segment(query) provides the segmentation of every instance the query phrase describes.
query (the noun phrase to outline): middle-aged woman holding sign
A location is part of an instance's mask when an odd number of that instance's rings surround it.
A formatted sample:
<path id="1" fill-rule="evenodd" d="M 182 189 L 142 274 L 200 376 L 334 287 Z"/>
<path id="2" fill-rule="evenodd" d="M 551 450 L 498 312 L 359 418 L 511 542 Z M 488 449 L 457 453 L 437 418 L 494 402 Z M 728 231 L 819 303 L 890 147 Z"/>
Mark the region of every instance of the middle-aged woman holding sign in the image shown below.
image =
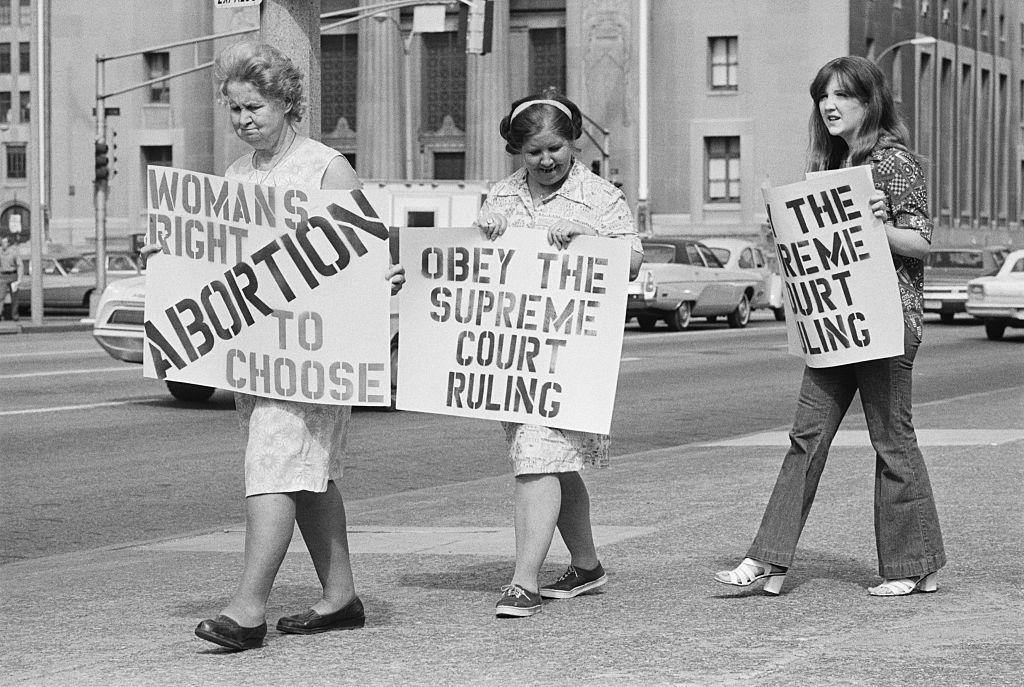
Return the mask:
<path id="1" fill-rule="evenodd" d="M 602 586 L 608 579 L 597 557 L 591 526 L 589 493 L 579 473 L 585 464 L 600 466 L 607 464 L 608 435 L 505 422 L 504 426 L 509 446 L 508 456 L 515 474 L 514 500 L 515 504 L 516 566 L 510 585 L 504 586 L 495 610 L 498 617 L 520 617 L 533 615 L 542 609 L 542 598 L 571 598 Z M 563 96 L 551 92 L 517 100 L 499 126 L 508 153 L 523 155 L 523 167 L 491 188 L 477 222 L 489 238 L 495 239 L 509 229 L 516 231 L 535 229 L 546 231 L 550 243 L 562 250 L 578 235 L 617 237 L 631 242 L 630 280 L 637 276 L 643 255 L 632 216 L 621 191 L 575 159 L 575 141 L 583 134 L 580 108 Z M 540 588 L 538 582 L 539 571 L 550 547 L 556 525 L 571 555 L 571 563 L 560 578 Z"/>
<path id="2" fill-rule="evenodd" d="M 900 356 L 831 367 L 805 368 L 788 450 L 757 534 L 745 558 L 737 568 L 715 574 L 717 582 L 744 587 L 763 579 L 765 592 L 779 594 L 810 508 L 835 434 L 855 394 L 859 391 L 872 445 L 876 451 L 874 520 L 881 584 L 867 589 L 871 596 L 896 596 L 937 591 L 936 574 L 946 561 L 938 517 L 928 476 L 912 422 L 911 392 L 913 362 L 922 337 L 923 259 L 929 251 L 932 227 L 927 211 L 926 181 L 919 161 L 908 149 L 909 133 L 898 115 L 882 72 L 866 58 L 851 56 L 834 59 L 821 68 L 809 88 L 814 105 L 810 121 L 809 172 L 870 164 L 876 190 L 871 197 L 871 210 L 882 220 L 895 267 L 904 316 L 904 353 Z"/>
<path id="3" fill-rule="evenodd" d="M 235 399 L 241 423 L 248 436 L 245 459 L 246 525 L 244 565 L 241 580 L 232 599 L 216 618 L 201 621 L 195 631 L 200 638 L 238 651 L 258 647 L 266 636 L 265 609 L 271 587 L 290 543 L 297 522 L 323 589 L 322 596 L 307 611 L 281 618 L 276 627 L 283 633 L 309 634 L 364 626 L 364 610 L 355 592 L 348 547 L 344 503 L 335 482 L 342 474 L 341 458 L 350 417 L 351 407 L 284 401 L 236 393 Z M 263 185 L 348 190 L 361 187 L 349 163 L 338 152 L 298 133 L 294 126 L 304 113 L 302 75 L 289 59 L 271 45 L 245 42 L 226 48 L 217 58 L 215 69 L 221 95 L 227 103 L 234 132 L 254 149 L 228 166 L 226 178 Z M 405 274 L 397 267 L 380 277 L 390 279 L 393 292 L 400 288 Z"/>

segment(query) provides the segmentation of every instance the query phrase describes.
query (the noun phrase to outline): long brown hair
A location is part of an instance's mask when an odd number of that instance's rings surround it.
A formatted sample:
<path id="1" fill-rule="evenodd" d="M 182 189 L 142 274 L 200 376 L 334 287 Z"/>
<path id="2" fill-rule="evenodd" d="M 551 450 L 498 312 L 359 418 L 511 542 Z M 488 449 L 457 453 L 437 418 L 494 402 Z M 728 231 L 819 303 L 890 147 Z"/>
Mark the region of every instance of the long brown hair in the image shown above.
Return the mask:
<path id="1" fill-rule="evenodd" d="M 891 92 L 882 73 L 874 63 L 860 56 L 845 56 L 830 61 L 819 70 L 809 88 L 813 104 L 809 124 L 808 171 L 818 171 L 839 168 L 848 157 L 851 165 L 865 164 L 872 150 L 881 142 L 909 153 L 909 130 L 897 112 Z M 821 117 L 819 103 L 826 94 L 829 82 L 834 75 L 842 89 L 862 102 L 865 109 L 864 119 L 850 147 L 842 138 L 830 135 Z"/>

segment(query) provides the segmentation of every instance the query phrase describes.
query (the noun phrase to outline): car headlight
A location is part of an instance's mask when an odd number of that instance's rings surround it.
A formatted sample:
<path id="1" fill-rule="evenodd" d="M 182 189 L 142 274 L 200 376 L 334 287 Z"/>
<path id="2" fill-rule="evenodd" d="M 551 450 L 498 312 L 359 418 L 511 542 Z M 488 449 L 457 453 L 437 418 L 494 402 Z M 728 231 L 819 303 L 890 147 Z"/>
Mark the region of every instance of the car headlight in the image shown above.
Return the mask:
<path id="1" fill-rule="evenodd" d="M 973 284 L 968 287 L 969 296 L 980 300 L 984 299 L 984 286 L 980 284 Z"/>
<path id="2" fill-rule="evenodd" d="M 654 276 L 652 272 L 648 270 L 645 273 L 643 281 L 643 294 L 645 298 L 653 298 L 656 292 L 656 284 Z"/>

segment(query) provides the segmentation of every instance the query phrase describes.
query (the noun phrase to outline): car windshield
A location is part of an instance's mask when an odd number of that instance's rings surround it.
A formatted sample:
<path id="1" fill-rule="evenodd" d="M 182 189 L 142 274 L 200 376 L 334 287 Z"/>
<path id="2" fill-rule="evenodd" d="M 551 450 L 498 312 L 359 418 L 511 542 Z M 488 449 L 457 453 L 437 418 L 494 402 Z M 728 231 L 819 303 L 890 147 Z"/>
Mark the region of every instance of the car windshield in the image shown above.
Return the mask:
<path id="1" fill-rule="evenodd" d="M 939 250 L 930 252 L 928 256 L 927 264 L 932 267 L 937 268 L 968 268 L 979 269 L 984 267 L 984 260 L 982 251 L 978 250 Z"/>
<path id="2" fill-rule="evenodd" d="M 676 262 L 675 258 L 676 250 L 675 246 L 668 244 L 644 244 L 644 262 L 651 263 L 671 263 Z"/>
<path id="3" fill-rule="evenodd" d="M 77 257 L 66 257 L 57 259 L 57 261 L 66 273 L 71 274 L 88 273 L 95 272 L 95 266 L 93 262 L 87 258 L 79 256 Z"/>
<path id="4" fill-rule="evenodd" d="M 731 254 L 731 251 L 725 248 L 717 247 L 708 247 L 712 252 L 718 259 L 723 265 L 728 262 Z"/>

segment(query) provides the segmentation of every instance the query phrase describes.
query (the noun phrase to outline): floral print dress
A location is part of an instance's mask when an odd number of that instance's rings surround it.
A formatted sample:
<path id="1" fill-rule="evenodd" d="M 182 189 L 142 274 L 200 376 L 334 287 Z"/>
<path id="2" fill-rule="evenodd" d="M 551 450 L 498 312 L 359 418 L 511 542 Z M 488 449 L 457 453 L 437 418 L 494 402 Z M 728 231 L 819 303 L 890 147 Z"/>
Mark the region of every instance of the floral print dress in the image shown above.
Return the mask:
<path id="1" fill-rule="evenodd" d="M 509 230 L 546 230 L 558 220 L 566 219 L 595 230 L 601 236 L 615 237 L 630 241 L 633 250 L 642 253 L 642 248 L 632 216 L 622 191 L 606 180 L 594 174 L 578 161 L 574 161 L 566 180 L 559 189 L 538 203 L 534 203 L 528 187 L 525 169 L 521 169 L 492 187 L 482 209 L 508 218 Z M 508 458 L 516 475 L 553 473 L 578 471 L 585 466 L 604 467 L 608 465 L 608 435 L 552 428 L 538 425 L 502 422 L 509 446 Z"/>
<path id="2" fill-rule="evenodd" d="M 268 493 L 283 493 L 300 491 L 325 492 L 329 481 L 340 479 L 342 472 L 342 459 L 351 412 L 351 407 L 279 400 L 235 392 L 235 402 L 241 427 L 247 436 L 245 459 L 245 482 L 246 496 Z M 230 179 L 267 185 L 306 188 L 319 188 L 327 167 L 341 153 L 307 137 L 299 143 L 268 172 L 257 170 L 252 166 L 252 154 L 245 155 L 230 165 L 224 175 Z"/>

